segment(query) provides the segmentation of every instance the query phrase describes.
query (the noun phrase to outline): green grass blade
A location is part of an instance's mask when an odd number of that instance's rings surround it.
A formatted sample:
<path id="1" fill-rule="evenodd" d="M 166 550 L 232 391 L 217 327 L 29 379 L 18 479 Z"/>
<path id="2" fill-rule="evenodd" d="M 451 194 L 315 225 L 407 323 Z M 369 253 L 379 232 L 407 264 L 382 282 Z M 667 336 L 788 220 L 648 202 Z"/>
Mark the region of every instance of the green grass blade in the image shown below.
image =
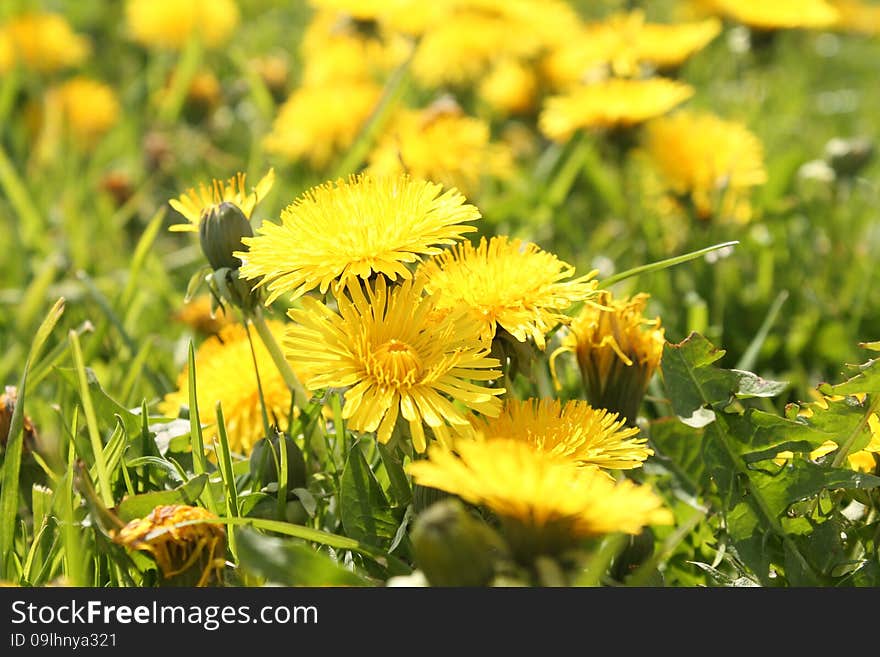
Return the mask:
<path id="1" fill-rule="evenodd" d="M 666 259 L 645 265 L 635 267 L 608 277 L 599 282 L 599 288 L 606 288 L 618 282 L 637 275 L 659 271 L 697 258 L 710 252 L 739 244 L 739 241 L 729 241 L 710 246 L 696 251 Z"/>
<path id="2" fill-rule="evenodd" d="M 104 447 L 101 438 L 94 406 L 89 387 L 86 369 L 83 361 L 82 352 L 78 337 L 75 331 L 71 330 L 69 334 L 80 391 L 80 396 L 86 418 L 86 424 L 91 443 L 102 501 L 108 507 L 113 507 L 115 503 L 113 499 L 108 467 L 105 458 Z"/>
<path id="3" fill-rule="evenodd" d="M 24 405 L 26 398 L 27 381 L 30 365 L 39 355 L 45 343 L 64 311 L 64 298 L 59 298 L 37 330 L 18 385 L 18 396 L 13 412 L 3 462 L 3 485 L 0 491 L 0 556 L 0 579 L 11 579 L 12 558 L 19 496 L 21 459 L 23 444 Z"/>

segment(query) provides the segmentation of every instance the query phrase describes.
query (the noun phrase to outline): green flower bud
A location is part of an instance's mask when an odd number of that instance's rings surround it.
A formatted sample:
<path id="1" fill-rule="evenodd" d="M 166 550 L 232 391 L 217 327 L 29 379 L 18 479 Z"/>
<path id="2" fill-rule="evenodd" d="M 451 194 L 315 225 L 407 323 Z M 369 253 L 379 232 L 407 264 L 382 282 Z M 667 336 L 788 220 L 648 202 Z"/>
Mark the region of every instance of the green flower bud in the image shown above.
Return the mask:
<path id="1" fill-rule="evenodd" d="M 263 437 L 255 444 L 250 456 L 249 467 L 250 475 L 264 486 L 270 483 L 278 481 L 278 473 L 277 464 L 281 464 L 281 457 L 278 434 L 269 439 Z M 307 481 L 306 468 L 303 452 L 292 438 L 285 433 L 284 437 L 287 457 L 287 491 L 297 488 L 305 488 Z"/>
<path id="2" fill-rule="evenodd" d="M 239 258 L 233 256 L 233 252 L 243 250 L 242 237 L 253 237 L 253 231 L 249 221 L 239 207 L 232 203 L 224 201 L 207 209 L 203 212 L 199 226 L 199 233 L 202 250 L 209 263 L 213 269 L 227 268 L 233 270 L 238 269 L 242 264 Z"/>
<path id="3" fill-rule="evenodd" d="M 414 551 L 415 563 L 424 574 L 432 586 L 466 586 L 475 587 L 488 585 L 494 576 L 496 562 L 507 555 L 505 543 L 494 530 L 471 514 L 458 499 L 450 498 L 434 504 L 417 517 L 411 535 Z"/>

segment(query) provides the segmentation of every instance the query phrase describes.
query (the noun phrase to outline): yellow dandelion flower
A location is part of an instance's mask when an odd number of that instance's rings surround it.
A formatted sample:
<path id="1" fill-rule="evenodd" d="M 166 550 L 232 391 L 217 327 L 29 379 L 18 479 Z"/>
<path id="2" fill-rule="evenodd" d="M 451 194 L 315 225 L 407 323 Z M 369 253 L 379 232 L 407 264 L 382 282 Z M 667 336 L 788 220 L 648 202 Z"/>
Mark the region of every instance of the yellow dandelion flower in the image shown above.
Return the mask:
<path id="1" fill-rule="evenodd" d="M 1 25 L 0 28 L 0 73 L 8 73 L 15 65 L 15 50 L 12 41 Z"/>
<path id="2" fill-rule="evenodd" d="M 485 415 L 497 415 L 502 405 L 498 396 L 504 393 L 504 388 L 492 388 L 483 383 L 500 378 L 499 361 L 488 356 L 490 347 L 479 339 L 478 328 L 465 313 L 450 313 L 438 319 L 434 311 L 433 297 L 424 296 L 419 285 L 410 280 L 390 288 L 382 275 L 373 283 L 348 282 L 346 293 L 337 296 L 338 312 L 311 297 L 303 297 L 301 310 L 292 309 L 287 312 L 295 324 L 288 331 L 285 343 L 287 358 L 302 375 L 301 379 L 309 390 L 345 387 L 343 415 L 352 429 L 363 432 L 377 432 L 377 439 L 384 444 L 389 440 L 399 415 L 408 422 L 414 448 L 421 453 L 427 448 L 423 424 L 427 424 L 438 439 L 448 442 L 451 428 L 456 434 L 467 434 L 470 428 L 469 421 L 457 403 Z"/>
<path id="3" fill-rule="evenodd" d="M 534 67 L 522 61 L 511 58 L 507 58 L 495 63 L 480 83 L 478 91 L 479 97 L 496 112 L 503 115 L 526 114 L 532 111 L 536 106 L 538 90 L 538 79 Z"/>
<path id="4" fill-rule="evenodd" d="M 218 335 L 207 338 L 196 350 L 195 357 L 197 398 L 200 421 L 207 426 L 206 443 L 218 437 L 216 403 L 221 402 L 230 449 L 246 455 L 250 453 L 255 443 L 265 435 L 258 385 L 250 343 L 245 326 L 233 324 L 223 328 Z M 269 421 L 284 430 L 291 410 L 291 393 L 270 355 L 260 339 L 253 337 L 253 343 L 263 396 Z M 177 390 L 167 394 L 159 405 L 159 411 L 168 416 L 177 416 L 181 408 L 189 405 L 188 370 L 185 366 L 177 381 Z M 268 325 L 273 336 L 280 342 L 284 334 L 284 322 L 269 321 Z"/>
<path id="5" fill-rule="evenodd" d="M 767 176 L 764 164 L 763 147 L 759 139 L 742 123 L 724 120 L 710 113 L 682 111 L 648 122 L 645 127 L 645 150 L 649 159 L 670 191 L 678 197 L 689 197 L 699 217 L 706 218 L 716 215 L 727 196 L 741 198 L 753 187 L 763 184 Z"/>
<path id="6" fill-rule="evenodd" d="M 128 0 L 125 7 L 127 29 L 134 40 L 148 47 L 176 50 L 182 49 L 194 35 L 198 35 L 203 45 L 210 48 L 218 47 L 228 41 L 239 22 L 240 16 L 238 7 L 235 0 L 190 0 L 183 2 L 179 0 Z"/>
<path id="7" fill-rule="evenodd" d="M 48 73 L 79 65 L 86 59 L 91 50 L 90 42 L 84 37 L 76 34 L 66 19 L 62 15 L 51 13 L 25 13 L 13 17 L 0 28 L 4 32 L 7 43 L 7 56 L 10 60 L 10 69 L 12 61 L 18 61 L 27 69 L 42 73 Z"/>
<path id="8" fill-rule="evenodd" d="M 721 22 L 716 18 L 675 24 L 647 23 L 644 11 L 637 11 L 615 14 L 602 21 L 585 25 L 579 38 L 566 41 L 546 57 L 543 66 L 551 81 L 558 87 L 589 81 L 601 67 L 609 66 L 616 76 L 636 76 L 642 64 L 650 65 L 660 69 L 676 67 L 703 48 L 721 32 Z"/>
<path id="9" fill-rule="evenodd" d="M 472 420 L 476 436 L 483 440 L 517 440 L 528 444 L 537 450 L 573 459 L 582 465 L 594 466 L 606 469 L 629 469 L 641 467 L 646 458 L 654 453 L 647 445 L 647 439 L 639 436 L 639 428 L 627 427 L 624 420 L 604 409 L 595 409 L 584 400 L 571 400 L 564 404 L 558 399 L 529 399 L 525 400 L 507 399 L 500 415 L 494 418 L 476 418 Z"/>
<path id="10" fill-rule="evenodd" d="M 380 77 L 404 61 L 412 49 L 412 42 L 398 34 L 388 33 L 379 26 L 372 31 L 362 29 L 352 16 L 331 11 L 318 11 L 312 17 L 307 27 L 300 46 L 303 63 L 301 78 L 301 86 L 331 86 L 344 80 L 365 81 Z"/>
<path id="11" fill-rule="evenodd" d="M 868 4 L 859 0 L 834 0 L 832 4 L 838 13 L 838 19 L 835 24 L 836 29 L 872 36 L 880 34 L 880 6 Z M 0 70 L 2 70 L 2 64 L 0 64 Z"/>
<path id="12" fill-rule="evenodd" d="M 169 200 L 169 204 L 189 222 L 173 225 L 168 229 L 175 232 L 198 232 L 202 216 L 216 206 L 226 201 L 238 207 L 249 220 L 256 206 L 271 190 L 275 180 L 274 167 L 270 169 L 249 194 L 245 191 L 246 174 L 240 172 L 225 181 L 213 179 L 210 185 L 199 183 L 198 189 L 191 188 L 177 198 Z"/>
<path id="13" fill-rule="evenodd" d="M 660 325 L 660 317 L 650 320 L 643 315 L 649 295 L 642 293 L 624 299 L 614 299 L 609 291 L 602 290 L 593 303 L 587 303 L 571 324 L 569 334 L 564 337 L 562 346 L 551 356 L 551 367 L 558 354 L 568 351 L 576 354 L 588 400 L 594 407 L 608 409 L 633 423 L 651 377 L 659 365 L 665 341 L 664 330 Z"/>
<path id="14" fill-rule="evenodd" d="M 467 0 L 448 3 L 448 10 L 426 30 L 422 36 L 412 64 L 413 75 L 419 83 L 428 88 L 437 88 L 448 84 L 463 85 L 476 81 L 500 58 L 511 57 L 527 59 L 573 35 L 573 27 L 579 24 L 577 13 L 568 3 L 557 0 L 512 0 L 502 3 L 492 0 Z"/>
<path id="15" fill-rule="evenodd" d="M 156 507 L 146 517 L 133 520 L 120 529 L 112 540 L 130 549 L 149 553 L 156 560 L 166 584 L 204 586 L 221 584 L 225 560 L 226 539 L 224 530 L 221 525 L 208 522 L 191 524 L 185 524 L 202 520 L 216 520 L 217 516 L 204 508 L 182 505 L 166 505 Z"/>
<path id="16" fill-rule="evenodd" d="M 504 533 L 515 555 L 525 562 L 540 554 L 556 554 L 578 545 L 582 540 L 614 532 L 637 534 L 647 525 L 672 524 L 673 518 L 659 497 L 647 486 L 639 486 L 628 480 L 615 482 L 601 469 L 580 466 L 576 461 L 538 450 L 528 443 L 516 440 L 497 439 L 486 441 L 458 441 L 453 449 L 437 445 L 428 449 L 428 459 L 413 461 L 407 469 L 416 483 L 452 493 L 471 503 L 485 506 L 498 516 Z"/>
<path id="17" fill-rule="evenodd" d="M 264 142 L 266 150 L 292 160 L 305 159 L 313 168 L 321 169 L 327 166 L 333 158 L 352 144 L 363 126 L 374 110 L 382 93 L 382 87 L 371 80 L 343 80 L 338 82 L 303 86 L 294 91 L 282 105 Z"/>
<path id="18" fill-rule="evenodd" d="M 76 144 L 87 148 L 92 146 L 118 122 L 120 111 L 120 105 L 114 90 L 108 85 L 99 81 L 83 77 L 75 77 L 48 91 L 45 101 L 46 105 L 46 121 L 51 123 L 52 117 L 60 119 L 62 129 L 66 130 Z"/>
<path id="19" fill-rule="evenodd" d="M 710 0 L 710 6 L 720 14 L 754 28 L 768 30 L 791 28 L 822 28 L 832 26 L 838 19 L 838 11 L 826 0 L 775 0 L 768 2 L 761 0 Z"/>
<path id="20" fill-rule="evenodd" d="M 368 158 L 367 172 L 377 177 L 407 173 L 414 178 L 430 180 L 448 187 L 455 187 L 467 194 L 474 194 L 484 176 L 503 178 L 511 173 L 513 160 L 511 150 L 504 144 L 492 142 L 488 123 L 480 119 L 465 115 L 454 101 L 442 99 L 423 110 L 401 110 L 389 124 L 389 128 L 379 140 Z"/>
<path id="21" fill-rule="evenodd" d="M 481 218 L 477 208 L 464 202 L 464 197 L 453 188 L 441 193 L 441 185 L 412 179 L 405 175 L 383 178 L 362 174 L 312 188 L 282 212 L 280 224 L 265 222 L 259 227 L 257 236 L 243 240 L 250 251 L 236 254 L 242 259 L 241 275 L 249 279 L 260 278 L 259 285 L 265 286 L 270 293 L 266 303 L 270 305 L 280 294 L 291 293 L 294 299 L 317 287 L 324 294 L 334 282 L 341 288 L 352 277 L 369 278 L 375 271 L 393 279 L 411 277 L 407 264 L 440 252 L 438 245 L 450 245 L 477 228 L 463 223 Z"/>
<path id="22" fill-rule="evenodd" d="M 540 130 L 548 137 L 556 141 L 566 141 L 580 128 L 609 128 L 635 125 L 664 114 L 691 97 L 694 92 L 694 88 L 685 83 L 664 78 L 633 79 L 612 78 L 580 87 L 563 94 L 548 98 L 539 118 Z"/>
<path id="23" fill-rule="evenodd" d="M 228 316 L 225 310 L 215 311 L 211 294 L 201 294 L 183 305 L 181 309 L 173 315 L 173 319 L 186 325 L 199 333 L 206 335 L 219 334 L 222 329 L 232 324 L 233 320 Z"/>
<path id="24" fill-rule="evenodd" d="M 464 242 L 424 263 L 418 270 L 425 280 L 425 290 L 436 298 L 436 309 L 443 311 L 459 308 L 467 310 L 480 323 L 484 337 L 491 340 L 499 325 L 522 343 L 531 337 L 539 348 L 544 349 L 546 334 L 560 323 L 567 323 L 571 319 L 562 313 L 576 302 L 585 300 L 594 295 L 598 283 L 594 278 L 596 271 L 574 279 L 574 267 L 534 244 L 502 236 L 496 236 L 487 241 L 484 236 L 476 247 L 469 242 Z"/>

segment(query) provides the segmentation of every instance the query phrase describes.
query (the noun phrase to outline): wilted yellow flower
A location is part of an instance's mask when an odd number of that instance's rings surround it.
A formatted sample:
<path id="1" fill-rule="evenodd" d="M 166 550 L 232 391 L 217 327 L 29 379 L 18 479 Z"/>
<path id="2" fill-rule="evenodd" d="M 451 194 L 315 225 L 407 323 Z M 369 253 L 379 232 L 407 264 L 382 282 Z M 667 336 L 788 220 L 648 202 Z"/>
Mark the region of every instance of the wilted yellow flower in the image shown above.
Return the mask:
<path id="1" fill-rule="evenodd" d="M 629 469 L 641 467 L 645 459 L 654 453 L 647 445 L 647 439 L 639 436 L 639 428 L 627 427 L 624 420 L 604 409 L 593 408 L 586 401 L 572 400 L 563 404 L 559 399 L 529 399 L 525 400 L 507 399 L 500 415 L 494 418 L 473 418 L 472 423 L 479 440 L 517 440 L 528 444 L 540 451 L 570 458 L 583 465 L 611 469 Z"/>
<path id="2" fill-rule="evenodd" d="M 709 6 L 719 13 L 751 27 L 767 30 L 790 28 L 820 28 L 832 26 L 838 18 L 838 14 L 834 7 L 826 0 L 774 0 L 770 2 L 762 0 L 708 0 Z"/>
<path id="3" fill-rule="evenodd" d="M 217 516 L 204 508 L 182 505 L 158 506 L 144 518 L 133 520 L 120 529 L 112 540 L 130 549 L 147 552 L 154 558 L 161 571 L 166 584 L 175 585 L 205 586 L 222 584 L 222 574 L 225 567 L 225 531 L 222 526 L 211 522 L 188 524 L 193 521 L 206 520 L 217 520 Z"/>
<path id="4" fill-rule="evenodd" d="M 866 3 L 860 0 L 833 0 L 832 4 L 838 13 L 838 19 L 834 25 L 837 29 L 871 36 L 880 34 L 880 5 Z"/>
<path id="5" fill-rule="evenodd" d="M 664 78 L 634 79 L 611 78 L 574 89 L 564 94 L 548 98 L 539 118 L 540 130 L 548 137 L 557 141 L 567 141 L 578 128 L 609 128 L 635 125 L 664 114 L 691 97 L 694 92 L 694 88 L 685 83 Z"/>
<path id="6" fill-rule="evenodd" d="M 267 305 L 286 292 L 296 298 L 317 287 L 324 294 L 334 282 L 341 288 L 352 277 L 367 279 L 376 271 L 392 279 L 412 277 L 407 264 L 440 252 L 439 245 L 450 245 L 477 228 L 463 223 L 481 218 L 477 208 L 464 202 L 464 197 L 454 188 L 441 193 L 442 185 L 412 179 L 405 175 L 382 178 L 362 174 L 312 188 L 286 208 L 281 214 L 281 224 L 263 222 L 256 237 L 243 240 L 250 251 L 236 254 L 242 259 L 241 275 L 249 279 L 259 278 L 259 284 L 269 291 Z"/>
<path id="7" fill-rule="evenodd" d="M 534 244 L 502 236 L 496 236 L 487 241 L 484 236 L 477 247 L 466 241 L 426 262 L 418 270 L 424 278 L 426 291 L 433 296 L 438 310 L 464 309 L 470 313 L 481 326 L 484 338 L 491 341 L 499 325 L 521 342 L 532 339 L 539 348 L 545 348 L 545 335 L 560 323 L 566 323 L 571 319 L 563 313 L 574 303 L 585 300 L 595 295 L 597 281 L 593 280 L 596 270 L 574 279 L 574 267 Z"/>
<path id="8" fill-rule="evenodd" d="M 240 172 L 226 180 L 212 179 L 210 186 L 200 182 L 198 189 L 191 188 L 177 198 L 169 200 L 170 206 L 187 219 L 189 223 L 172 225 L 168 230 L 176 232 L 198 232 L 202 216 L 207 211 L 224 202 L 229 202 L 239 208 L 246 218 L 250 218 L 256 206 L 271 190 L 275 180 L 274 167 L 270 169 L 250 192 L 246 192 L 246 174 Z"/>
<path id="9" fill-rule="evenodd" d="M 627 298 L 615 300 L 610 292 L 603 289 L 595 299 L 595 303 L 587 303 L 571 324 L 569 334 L 564 337 L 562 345 L 551 357 L 551 366 L 558 355 L 566 351 L 575 352 L 585 388 L 587 400 L 595 407 L 608 409 L 633 423 L 650 380 L 660 362 L 665 341 L 664 330 L 660 325 L 660 317 L 650 320 L 643 315 L 649 296 L 643 293 Z"/>
<path id="10" fill-rule="evenodd" d="M 126 22 L 128 31 L 135 40 L 146 46 L 168 49 L 182 49 L 192 37 L 197 35 L 203 45 L 212 48 L 222 45 L 230 38 L 239 21 L 239 10 L 235 0 L 128 0 L 126 6 Z"/>
<path id="11" fill-rule="evenodd" d="M 59 118 L 62 126 L 76 143 L 84 147 L 91 147 L 118 122 L 120 111 L 120 105 L 114 90 L 109 86 L 99 81 L 83 77 L 75 77 L 48 91 L 46 98 L 46 122 L 51 121 L 53 116 Z"/>
<path id="12" fill-rule="evenodd" d="M 197 349 L 195 355 L 197 401 L 200 421 L 207 427 L 206 442 L 218 437 L 216 403 L 221 402 L 230 449 L 248 455 L 257 441 L 265 436 L 257 377 L 247 331 L 241 324 L 233 324 L 223 328 L 218 335 L 207 338 Z M 291 393 L 265 346 L 259 338 L 253 337 L 253 346 L 269 422 L 286 430 L 291 408 Z M 172 417 L 177 416 L 181 408 L 189 406 L 188 370 L 185 366 L 178 378 L 176 390 L 167 394 L 159 405 L 160 412 Z M 280 342 L 284 333 L 284 322 L 269 320 L 268 325 L 273 336 Z"/>
<path id="13" fill-rule="evenodd" d="M 589 81 L 601 67 L 609 66 L 616 76 L 634 76 L 639 74 L 641 65 L 646 64 L 660 69 L 678 66 L 705 46 L 721 32 L 721 22 L 715 18 L 685 23 L 667 24 L 645 22 L 645 11 L 637 10 L 632 12 L 615 14 L 602 21 L 587 24 L 577 39 L 567 40 L 545 58 L 543 68 L 552 82 L 558 87 Z"/>
<path id="14" fill-rule="evenodd" d="M 64 16 L 52 13 L 34 13 L 16 15 L 0 27 L 0 42 L 5 41 L 6 45 L 0 47 L 0 51 L 6 50 L 6 55 L 0 54 L 0 71 L 9 69 L 16 60 L 26 68 L 43 74 L 78 65 L 86 59 L 91 49 L 89 41 L 84 37 L 76 34 Z M 8 59 L 9 67 L 3 67 L 3 58 Z"/>
<path id="15" fill-rule="evenodd" d="M 767 176 L 764 164 L 763 148 L 759 139 L 742 123 L 724 120 L 710 113 L 682 111 L 648 122 L 645 127 L 645 150 L 649 159 L 670 191 L 678 197 L 688 197 L 699 217 L 708 218 L 718 215 L 720 210 L 745 197 L 751 188 L 763 184 Z"/>
<path id="16" fill-rule="evenodd" d="M 463 411 L 456 407 L 455 402 L 485 415 L 495 415 L 500 411 L 503 388 L 491 388 L 482 383 L 500 378 L 499 361 L 489 357 L 489 345 L 480 340 L 478 328 L 466 313 L 450 313 L 439 319 L 434 312 L 434 299 L 422 294 L 421 287 L 410 279 L 390 289 L 383 276 L 378 276 L 374 283 L 352 280 L 337 297 L 338 312 L 310 296 L 302 298 L 302 309 L 292 309 L 287 312 L 296 325 L 289 328 L 285 341 L 286 355 L 310 390 L 346 387 L 343 415 L 351 429 L 364 432 L 377 432 L 377 440 L 386 443 L 400 414 L 408 423 L 414 448 L 421 453 L 427 448 L 423 424 L 427 424 L 438 439 L 448 441 L 451 429 L 457 434 L 468 433 L 470 425 Z"/>
<path id="17" fill-rule="evenodd" d="M 538 79 L 534 66 L 522 61 L 511 58 L 506 58 L 494 64 L 487 74 L 480 83 L 478 92 L 481 99 L 486 103 L 496 112 L 504 115 L 529 113 L 536 107 L 538 88 Z"/>
<path id="18" fill-rule="evenodd" d="M 423 110 L 402 109 L 389 123 L 389 127 L 369 155 L 367 172 L 377 177 L 407 173 L 415 179 L 424 179 L 439 183 L 447 187 L 454 187 L 469 195 L 475 193 L 483 176 L 503 178 L 512 172 L 512 155 L 505 143 L 492 143 L 489 125 L 483 120 L 465 115 L 454 101 L 446 99 L 437 102 Z"/>
<path id="19" fill-rule="evenodd" d="M 542 50 L 562 41 L 573 34 L 579 20 L 577 13 L 569 4 L 560 0 L 511 0 L 501 3 L 494 0 L 455 0 L 445 3 L 449 9 L 430 26 L 422 36 L 413 63 L 413 76 L 423 85 L 429 88 L 437 88 L 448 84 L 461 85 L 477 81 L 498 59 L 503 57 L 526 58 L 538 55 Z"/>
<path id="20" fill-rule="evenodd" d="M 266 150 L 292 160 L 305 159 L 313 168 L 320 169 L 326 167 L 334 156 L 350 146 L 376 107 L 382 92 L 381 86 L 369 80 L 344 80 L 339 82 L 304 86 L 294 91 L 282 105 L 270 131 L 264 140 Z"/>
<path id="21" fill-rule="evenodd" d="M 411 462 L 407 469 L 416 483 L 446 491 L 474 504 L 484 505 L 499 518 L 502 530 L 516 556 L 526 562 L 541 554 L 553 555 L 577 546 L 582 540 L 614 532 L 637 534 L 647 525 L 672 524 L 673 516 L 663 505 L 662 500 L 647 486 L 639 486 L 628 480 L 615 482 L 601 469 L 581 466 L 574 460 L 538 450 L 528 443 L 516 440 L 497 439 L 486 441 L 456 441 L 454 449 L 436 445 L 428 449 L 428 459 Z"/>

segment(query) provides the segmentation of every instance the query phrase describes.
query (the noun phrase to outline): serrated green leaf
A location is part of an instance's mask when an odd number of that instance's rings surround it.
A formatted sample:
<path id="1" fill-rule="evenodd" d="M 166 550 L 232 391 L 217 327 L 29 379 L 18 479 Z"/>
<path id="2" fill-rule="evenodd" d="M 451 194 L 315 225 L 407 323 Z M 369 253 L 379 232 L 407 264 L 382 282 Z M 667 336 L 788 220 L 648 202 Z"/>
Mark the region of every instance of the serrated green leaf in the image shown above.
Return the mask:
<path id="1" fill-rule="evenodd" d="M 864 393 L 880 393 L 880 359 L 872 359 L 863 364 L 854 367 L 858 373 L 839 384 L 833 385 L 826 383 L 821 384 L 818 388 L 821 393 L 827 395 L 848 395 Z"/>
<path id="2" fill-rule="evenodd" d="M 236 531 L 236 537 L 240 568 L 264 578 L 273 583 L 284 586 L 370 586 L 369 580 L 340 566 L 325 555 L 310 547 L 299 539 L 285 539 L 267 536 L 249 528 L 244 527 Z"/>
<path id="3" fill-rule="evenodd" d="M 387 545 L 394 539 L 399 523 L 393 514 L 387 498 L 358 447 L 354 447 L 350 451 L 340 482 L 340 514 L 343 526 L 347 535 L 359 541 L 378 546 Z"/>
<path id="4" fill-rule="evenodd" d="M 193 505 L 196 501 L 207 483 L 208 474 L 201 474 L 191 479 L 186 483 L 172 490 L 150 492 L 124 498 L 116 509 L 117 514 L 124 523 L 135 519 L 146 517 L 156 506 L 169 505 Z"/>

